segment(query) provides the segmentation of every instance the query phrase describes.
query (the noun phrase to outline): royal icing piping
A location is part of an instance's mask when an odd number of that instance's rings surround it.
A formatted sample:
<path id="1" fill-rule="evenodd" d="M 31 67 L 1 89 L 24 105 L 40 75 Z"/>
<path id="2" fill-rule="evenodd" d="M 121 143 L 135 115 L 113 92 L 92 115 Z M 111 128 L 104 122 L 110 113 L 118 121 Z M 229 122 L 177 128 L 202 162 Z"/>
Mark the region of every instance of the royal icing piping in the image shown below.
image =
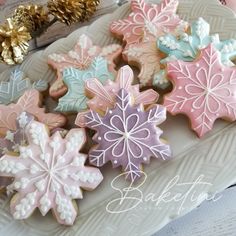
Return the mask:
<path id="1" fill-rule="evenodd" d="M 12 72 L 11 73 L 9 81 L 5 82 L 5 81 L 0 82 L 0 104 L 8 105 L 8 104 L 17 102 L 18 99 L 23 95 L 26 90 L 33 88 L 33 89 L 37 89 L 39 91 L 43 91 L 47 89 L 48 85 L 46 81 L 42 80 L 34 81 L 36 82 L 31 82 L 29 78 L 26 78 L 23 72 L 17 69 Z"/>
<path id="2" fill-rule="evenodd" d="M 209 35 L 210 31 L 210 26 L 204 19 L 200 18 L 198 20 L 192 23 L 191 28 L 191 34 L 189 35 L 186 33 L 181 34 L 181 36 L 177 38 L 174 35 L 168 34 L 159 38 L 157 45 L 160 50 L 167 54 L 167 57 L 160 62 L 164 63 L 175 60 L 192 61 L 196 59 L 201 49 L 206 48 L 212 42 L 214 46 L 221 54 L 221 60 L 224 65 L 233 66 L 234 64 L 230 59 L 235 59 L 236 55 L 236 40 L 233 39 L 222 41 L 219 40 L 219 35 L 217 34 L 213 35 Z"/>
<path id="3" fill-rule="evenodd" d="M 196 132 L 199 137 L 201 137 L 211 130 L 216 119 L 223 118 L 233 121 L 236 119 L 236 68 L 224 66 L 221 62 L 220 58 L 220 54 L 211 43 L 207 48 L 203 49 L 198 60 L 191 62 L 176 61 L 168 63 L 167 69 L 170 79 L 173 83 L 174 89 L 170 94 L 165 96 L 164 105 L 171 114 L 175 114 L 182 113 L 187 115 L 191 122 L 192 129 Z"/>
<path id="4" fill-rule="evenodd" d="M 170 147 L 160 141 L 160 136 L 162 132 L 156 125 L 161 124 L 166 118 L 166 110 L 163 106 L 155 105 L 146 111 L 144 111 L 142 105 L 131 105 L 131 98 L 129 93 L 125 89 L 121 89 L 117 95 L 115 107 L 109 111 L 102 117 L 97 113 L 91 110 L 86 115 L 86 126 L 96 131 L 97 132 L 93 138 L 98 145 L 89 151 L 89 157 L 90 163 L 96 166 L 103 166 L 106 162 L 111 161 L 114 168 L 115 167 L 122 166 L 122 170 L 126 172 L 126 178 L 133 181 L 141 176 L 141 167 L 142 163 L 149 163 L 151 156 L 158 158 L 166 159 L 170 158 L 171 154 Z"/>
<path id="5" fill-rule="evenodd" d="M 40 108 L 41 104 L 40 98 L 40 94 L 37 90 L 33 89 L 29 90 L 27 90 L 21 98 L 20 96 L 20 98 L 16 104 L 11 104 L 7 106 L 3 105 L 0 105 L 0 134 L 5 135 L 8 130 L 15 130 L 17 129 L 16 124 L 16 120 L 19 115 L 23 112 L 27 112 L 36 117 L 39 121 L 48 125 L 50 129 L 63 126 L 66 122 L 66 118 L 60 114 L 46 113 L 44 108 Z"/>
<path id="6" fill-rule="evenodd" d="M 176 14 L 176 12 L 178 5 L 178 0 L 162 0 L 160 4 L 151 4 L 147 3 L 143 0 L 131 0 L 131 12 L 127 18 L 120 20 L 112 22 L 110 28 L 111 32 L 117 35 L 122 36 L 126 42 L 128 47 L 131 44 L 150 41 L 154 40 L 158 37 L 168 32 L 177 33 L 184 30 L 186 27 L 186 23 L 181 20 Z"/>
<path id="7" fill-rule="evenodd" d="M 95 189 L 99 185 L 103 178 L 100 172 L 97 168 L 83 166 L 87 156 L 78 152 L 85 142 L 86 137 L 84 129 L 71 129 L 64 140 L 57 131 L 53 136 L 49 137 L 45 125 L 36 121 L 32 121 L 26 128 L 26 134 L 29 141 L 29 146 L 20 146 L 20 157 L 8 155 L 3 156 L 0 160 L 0 175 L 9 176 L 16 178 L 12 185 L 13 189 L 18 192 L 13 198 L 11 202 L 11 211 L 15 219 L 25 219 L 29 217 L 37 207 L 43 215 L 46 215 L 51 208 L 56 217 L 57 221 L 61 224 L 72 225 L 77 215 L 77 213 L 72 201 L 74 199 L 78 199 L 82 198 L 81 188 L 91 190 Z"/>
<path id="8" fill-rule="evenodd" d="M 130 64 L 137 65 L 140 69 L 140 74 L 138 75 L 139 81 L 142 87 L 143 86 L 152 85 L 154 80 L 155 80 L 155 85 L 158 87 L 163 89 L 167 87 L 169 84 L 168 80 L 162 80 L 164 79 L 157 80 L 157 75 L 159 74 L 160 70 L 160 53 L 158 50 L 155 42 L 144 42 L 146 43 L 142 43 L 131 45 L 124 50 L 123 55 L 126 61 Z"/>
<path id="9" fill-rule="evenodd" d="M 103 83 L 109 79 L 114 81 L 114 75 L 108 71 L 107 61 L 101 57 L 96 57 L 90 67 L 86 70 L 80 70 L 73 68 L 69 68 L 64 70 L 63 75 L 63 82 L 68 86 L 68 91 L 65 96 L 61 97 L 59 101 L 58 105 L 56 109 L 57 111 L 66 112 L 79 112 L 87 109 L 87 101 L 88 99 L 85 92 L 85 82 L 92 78 L 96 78 Z"/>
<path id="10" fill-rule="evenodd" d="M 88 100 L 87 104 L 90 109 L 94 111 L 101 111 L 105 113 L 108 108 L 113 108 L 116 102 L 116 97 L 121 88 L 128 90 L 134 100 L 134 104 L 138 104 L 142 103 L 143 105 L 147 105 L 155 103 L 158 99 L 159 96 L 158 93 L 151 89 L 141 92 L 139 90 L 139 85 L 132 85 L 134 79 L 134 75 L 132 69 L 128 66 L 124 66 L 119 70 L 115 81 L 114 82 L 110 80 L 106 81 L 104 86 L 100 81 L 95 78 L 87 81 L 85 87 L 92 99 Z M 78 115 L 76 120 L 76 124 L 81 127 L 85 126 L 84 125 L 84 115 L 87 112 L 79 114 Z"/>
<path id="11" fill-rule="evenodd" d="M 114 61 L 118 58 L 122 51 L 122 47 L 120 45 L 116 44 L 109 45 L 102 48 L 98 46 L 93 45 L 92 40 L 87 36 L 83 34 L 79 38 L 77 43 L 74 49 L 70 51 L 66 54 L 58 54 L 54 53 L 49 55 L 48 62 L 57 72 L 57 78 L 50 88 L 50 96 L 55 97 L 61 97 L 66 93 L 67 89 L 63 82 L 63 73 L 64 69 L 72 67 L 80 70 L 84 70 L 88 69 L 95 58 L 99 56 L 105 58 L 108 63 L 108 68 L 110 72 L 115 72 L 114 68 L 115 66 Z"/>

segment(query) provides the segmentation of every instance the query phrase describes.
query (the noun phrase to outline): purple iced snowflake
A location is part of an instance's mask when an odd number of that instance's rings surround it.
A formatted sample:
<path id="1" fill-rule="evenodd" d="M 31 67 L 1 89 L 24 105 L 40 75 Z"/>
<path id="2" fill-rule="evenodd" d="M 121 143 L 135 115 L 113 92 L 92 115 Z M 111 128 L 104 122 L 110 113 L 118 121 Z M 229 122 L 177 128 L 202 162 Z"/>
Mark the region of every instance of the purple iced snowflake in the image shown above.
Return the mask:
<path id="1" fill-rule="evenodd" d="M 161 134 L 163 133 L 161 129 L 156 126 L 162 123 L 166 118 L 166 108 L 157 104 L 145 111 L 142 105 L 138 105 L 132 106 L 131 101 L 131 97 L 125 89 L 121 89 L 117 95 L 116 102 L 114 109 L 108 110 L 103 118 L 97 113 L 91 110 L 86 115 L 86 126 L 98 132 L 93 136 L 93 140 L 99 144 L 95 148 L 90 151 L 89 155 L 90 163 L 96 166 L 103 166 L 106 162 L 111 161 L 114 168 L 121 166 L 126 173 L 126 178 L 133 181 L 141 176 L 141 167 L 142 163 L 148 164 L 151 156 L 165 160 L 170 158 L 171 154 L 169 145 L 164 144 L 160 139 Z"/>

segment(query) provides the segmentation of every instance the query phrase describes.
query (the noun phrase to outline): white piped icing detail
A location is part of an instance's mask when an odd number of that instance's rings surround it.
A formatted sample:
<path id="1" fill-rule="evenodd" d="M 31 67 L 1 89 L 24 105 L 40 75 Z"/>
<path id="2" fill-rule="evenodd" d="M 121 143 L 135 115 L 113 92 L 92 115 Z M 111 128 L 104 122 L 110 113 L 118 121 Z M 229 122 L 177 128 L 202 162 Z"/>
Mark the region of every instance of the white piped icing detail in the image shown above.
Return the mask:
<path id="1" fill-rule="evenodd" d="M 71 129 L 63 140 L 58 130 L 52 137 L 49 137 L 44 124 L 33 121 L 26 127 L 26 136 L 29 141 L 29 145 L 25 147 L 20 146 L 20 156 L 16 157 L 7 155 L 3 156 L 0 160 L 0 171 L 4 176 L 15 177 L 15 180 L 12 185 L 12 189 L 20 193 L 17 199 L 11 203 L 13 215 L 16 219 L 26 219 L 31 215 L 34 209 L 38 207 L 43 215 L 45 215 L 52 208 L 60 224 L 72 225 L 77 214 L 71 200 L 82 198 L 81 186 L 87 189 L 94 189 L 101 182 L 103 178 L 100 172 L 97 168 L 85 167 L 86 156 L 78 152 L 85 141 L 85 131 L 82 129 Z"/>

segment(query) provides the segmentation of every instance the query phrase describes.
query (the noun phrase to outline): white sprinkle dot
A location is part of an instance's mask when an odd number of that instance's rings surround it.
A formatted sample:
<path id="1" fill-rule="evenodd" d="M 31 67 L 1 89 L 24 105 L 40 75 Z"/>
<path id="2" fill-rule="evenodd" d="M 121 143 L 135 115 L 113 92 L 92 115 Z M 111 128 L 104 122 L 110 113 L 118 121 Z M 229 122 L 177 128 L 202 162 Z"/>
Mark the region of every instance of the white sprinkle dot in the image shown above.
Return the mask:
<path id="1" fill-rule="evenodd" d="M 191 109 L 191 112 L 194 112 L 194 109 Z"/>
<path id="2" fill-rule="evenodd" d="M 199 67 L 200 66 L 197 62 L 196 66 Z"/>
<path id="3" fill-rule="evenodd" d="M 146 161 L 147 161 L 147 157 L 144 157 L 143 160 Z"/>
<path id="4" fill-rule="evenodd" d="M 181 91 L 182 87 L 183 86 L 179 86 L 178 90 L 179 88 Z"/>
<path id="5" fill-rule="evenodd" d="M 103 139 L 99 136 L 98 139 L 99 140 Z"/>
<path id="6" fill-rule="evenodd" d="M 112 114 L 112 112 L 113 111 L 109 110 L 109 114 Z"/>
<path id="7" fill-rule="evenodd" d="M 117 160 L 114 160 L 114 164 L 117 164 Z"/>

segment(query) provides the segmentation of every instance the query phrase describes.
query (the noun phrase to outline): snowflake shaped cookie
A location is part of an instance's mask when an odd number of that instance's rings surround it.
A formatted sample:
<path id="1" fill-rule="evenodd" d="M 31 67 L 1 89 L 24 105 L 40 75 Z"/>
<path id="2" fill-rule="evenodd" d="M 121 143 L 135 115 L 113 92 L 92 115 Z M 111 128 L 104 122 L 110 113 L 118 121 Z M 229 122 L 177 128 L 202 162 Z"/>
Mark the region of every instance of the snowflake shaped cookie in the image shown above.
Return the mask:
<path id="1" fill-rule="evenodd" d="M 187 115 L 191 122 L 192 129 L 196 132 L 199 137 L 201 137 L 209 131 L 211 130 L 216 119 L 223 118 L 232 121 L 236 120 L 236 68 L 224 66 L 221 62 L 220 58 L 220 54 L 211 43 L 207 48 L 203 49 L 199 58 L 199 59 L 193 62 L 185 62 L 181 61 L 169 62 L 167 68 L 170 79 L 173 83 L 174 89 L 169 95 L 165 96 L 164 105 L 171 114 L 175 114 L 182 113 Z"/>
<path id="2" fill-rule="evenodd" d="M 57 131 L 53 136 L 49 137 L 45 124 L 33 121 L 26 127 L 26 133 L 29 145 L 20 147 L 20 157 L 5 155 L 0 159 L 0 174 L 16 178 L 10 187 L 18 192 L 13 198 L 11 202 L 11 211 L 15 219 L 25 219 L 29 217 L 37 207 L 43 215 L 46 215 L 51 208 L 57 220 L 61 224 L 72 225 L 77 215 L 77 212 L 72 200 L 82 198 L 82 193 L 81 188 L 89 190 L 93 190 L 99 185 L 103 178 L 100 172 L 97 168 L 84 166 L 86 155 L 78 153 L 85 141 L 85 131 L 82 129 L 71 129 L 64 140 Z"/>
<path id="3" fill-rule="evenodd" d="M 48 125 L 50 129 L 63 126 L 66 122 L 66 118 L 60 114 L 46 113 L 44 108 L 41 108 L 41 103 L 40 94 L 37 90 L 33 89 L 29 90 L 27 90 L 21 98 L 20 96 L 20 98 L 16 104 L 4 105 L 0 105 L 0 132 L 2 135 L 6 135 L 7 130 L 15 130 L 17 129 L 16 124 L 16 120 L 19 115 L 23 112 L 27 112 L 37 118 L 37 120 L 43 123 Z"/>
<path id="4" fill-rule="evenodd" d="M 78 112 L 87 109 L 87 101 L 88 99 L 86 95 L 85 88 L 85 82 L 92 78 L 96 78 L 103 83 L 109 79 L 112 80 L 114 79 L 114 75 L 108 71 L 107 61 L 101 57 L 96 57 L 93 62 L 88 69 L 84 70 L 80 70 L 73 68 L 69 68 L 64 70 L 63 75 L 63 80 L 65 84 L 66 84 L 68 88 L 68 92 L 64 96 L 59 99 L 58 105 L 56 109 L 57 111 L 66 112 Z"/>
<path id="5" fill-rule="evenodd" d="M 154 79 L 159 75 L 161 70 L 160 67 L 161 54 L 159 50 L 157 49 L 156 42 L 143 42 L 145 43 L 134 44 L 127 47 L 123 53 L 123 55 L 126 61 L 131 65 L 137 66 L 140 70 L 140 74 L 138 75 L 139 81 L 142 87 L 143 86 L 152 85 L 154 81 L 155 80 L 155 86 L 156 86 L 163 89 L 167 87 L 169 85 L 169 81 L 163 77 L 159 77 L 164 79 Z"/>
<path id="6" fill-rule="evenodd" d="M 97 113 L 91 110 L 86 115 L 86 126 L 96 131 L 97 132 L 93 138 L 98 145 L 89 151 L 89 157 L 90 163 L 96 166 L 103 166 L 106 162 L 111 161 L 114 168 L 121 166 L 123 170 L 126 174 L 126 178 L 133 182 L 141 176 L 141 164 L 148 164 L 151 156 L 165 160 L 170 158 L 171 154 L 170 147 L 162 142 L 160 139 L 162 132 L 156 125 L 161 124 L 166 118 L 166 110 L 163 106 L 155 105 L 144 112 L 142 105 L 136 105 L 132 106 L 131 103 L 130 94 L 125 89 L 121 89 L 118 93 L 114 109 L 108 110 L 104 117 L 102 117 Z"/>
<path id="7" fill-rule="evenodd" d="M 91 99 L 87 101 L 88 108 L 94 111 L 106 113 L 105 112 L 109 109 L 113 108 L 116 102 L 116 98 L 119 91 L 123 88 L 127 90 L 130 94 L 133 100 L 134 104 L 138 104 L 142 103 L 144 105 L 149 105 L 157 102 L 159 97 L 158 93 L 151 89 L 146 90 L 142 92 L 140 92 L 139 84 L 135 85 L 132 85 L 134 79 L 134 75 L 132 69 L 128 66 L 124 66 L 119 70 L 115 81 L 107 80 L 104 86 L 100 81 L 95 78 L 87 81 L 85 87 L 88 94 Z M 86 113 L 79 113 L 77 117 L 76 124 L 81 127 L 85 126 L 84 125 L 84 117 Z"/>
<path id="8" fill-rule="evenodd" d="M 110 27 L 111 32 L 119 36 L 123 36 L 124 41 L 126 42 L 128 46 L 135 43 L 136 44 L 142 42 L 153 41 L 158 37 L 168 32 L 173 32 L 183 31 L 186 27 L 186 23 L 181 20 L 176 14 L 176 12 L 178 5 L 178 0 L 162 0 L 160 4 L 151 4 L 147 3 L 143 0 L 131 0 L 131 9 L 132 11 L 127 18 L 113 22 Z"/>
<path id="9" fill-rule="evenodd" d="M 164 63 L 175 60 L 192 61 L 196 59 L 199 54 L 200 50 L 207 47 L 212 42 L 214 46 L 221 54 L 221 60 L 224 65 L 233 66 L 234 64 L 230 59 L 235 59 L 236 55 L 236 40 L 233 39 L 222 41 L 219 40 L 219 35 L 217 34 L 213 35 L 209 35 L 210 31 L 210 26 L 203 18 L 199 18 L 198 20 L 192 23 L 191 28 L 191 34 L 189 35 L 186 33 L 181 34 L 181 36 L 177 38 L 174 35 L 168 34 L 159 38 L 157 45 L 159 49 L 168 56 L 160 62 Z"/>
<path id="10" fill-rule="evenodd" d="M 11 73 L 10 80 L 6 82 L 4 81 L 0 82 L 0 104 L 8 105 L 8 104 L 16 102 L 24 93 L 27 90 L 33 88 L 33 89 L 37 89 L 39 91 L 44 91 L 46 90 L 48 86 L 47 82 L 43 80 L 39 80 L 34 82 L 31 82 L 29 78 L 26 78 L 23 72 L 17 69 Z"/>
<path id="11" fill-rule="evenodd" d="M 50 88 L 49 95 L 56 98 L 62 96 L 66 93 L 67 89 L 63 81 L 63 73 L 64 69 L 72 67 L 80 70 L 84 70 L 88 69 L 95 58 L 99 56 L 107 60 L 109 72 L 115 72 L 114 68 L 115 66 L 114 62 L 120 55 L 122 51 L 122 47 L 120 45 L 116 44 L 109 45 L 102 48 L 98 46 L 93 45 L 92 40 L 87 36 L 83 34 L 79 38 L 77 43 L 74 49 L 70 51 L 66 54 L 56 54 L 56 53 L 49 55 L 48 63 L 57 71 L 57 78 Z"/>

